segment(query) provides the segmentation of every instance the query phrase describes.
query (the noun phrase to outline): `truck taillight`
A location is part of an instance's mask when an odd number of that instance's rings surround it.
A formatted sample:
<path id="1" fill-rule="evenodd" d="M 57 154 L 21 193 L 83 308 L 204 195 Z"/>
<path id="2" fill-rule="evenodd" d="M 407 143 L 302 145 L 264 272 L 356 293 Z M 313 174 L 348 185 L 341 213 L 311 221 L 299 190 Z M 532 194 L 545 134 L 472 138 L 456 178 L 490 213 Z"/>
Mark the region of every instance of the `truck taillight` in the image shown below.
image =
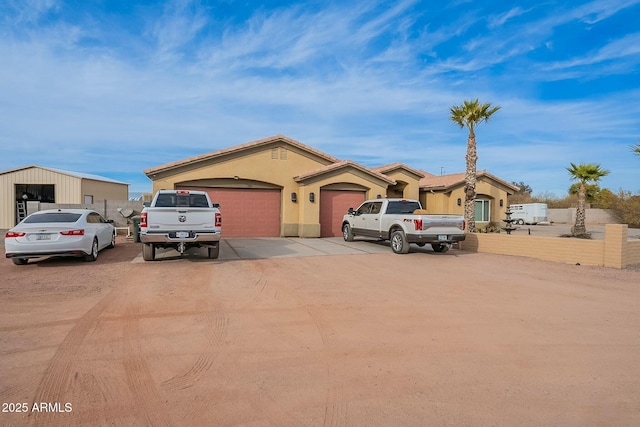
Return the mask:
<path id="1" fill-rule="evenodd" d="M 147 212 L 142 212 L 140 216 L 140 227 L 142 228 L 146 228 L 147 226 Z"/>
<path id="2" fill-rule="evenodd" d="M 462 231 L 466 230 L 466 220 L 463 220 L 462 230 L 464 230 Z"/>
<path id="3" fill-rule="evenodd" d="M 414 219 L 414 222 L 415 230 L 422 230 L 422 227 L 423 223 L 422 219 Z"/>
<path id="4" fill-rule="evenodd" d="M 217 227 L 221 227 L 222 220 L 222 216 L 221 213 L 215 213 L 215 226 Z"/>

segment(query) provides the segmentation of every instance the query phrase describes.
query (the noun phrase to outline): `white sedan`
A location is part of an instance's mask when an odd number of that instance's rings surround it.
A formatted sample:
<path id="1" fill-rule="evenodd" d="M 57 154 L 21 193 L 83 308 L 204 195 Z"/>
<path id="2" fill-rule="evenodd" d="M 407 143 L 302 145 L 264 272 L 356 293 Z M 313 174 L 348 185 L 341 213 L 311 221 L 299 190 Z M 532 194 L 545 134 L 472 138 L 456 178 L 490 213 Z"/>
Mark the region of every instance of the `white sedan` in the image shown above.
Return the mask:
<path id="1" fill-rule="evenodd" d="M 111 221 L 105 220 L 99 213 L 92 210 L 76 209 L 56 209 L 39 211 L 28 216 L 5 234 L 5 252 L 6 258 L 11 258 L 15 265 L 23 265 L 28 263 L 28 259 L 49 256 L 82 256 L 87 261 L 95 261 L 100 250 L 106 247 L 113 248 L 116 242 L 116 231 Z"/>

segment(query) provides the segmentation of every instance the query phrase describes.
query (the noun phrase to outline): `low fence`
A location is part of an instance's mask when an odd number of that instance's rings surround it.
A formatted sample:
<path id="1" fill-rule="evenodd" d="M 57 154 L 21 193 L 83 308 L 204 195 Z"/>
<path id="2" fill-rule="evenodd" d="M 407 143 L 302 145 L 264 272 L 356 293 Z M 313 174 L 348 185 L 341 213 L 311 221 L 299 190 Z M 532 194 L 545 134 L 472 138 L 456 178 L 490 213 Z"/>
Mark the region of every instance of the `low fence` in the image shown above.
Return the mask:
<path id="1" fill-rule="evenodd" d="M 459 248 L 470 251 L 529 257 L 542 260 L 573 264 L 600 266 L 619 268 L 623 268 L 630 265 L 640 264 L 640 241 L 636 240 L 632 241 L 628 240 L 628 228 L 626 224 L 606 224 L 604 240 L 595 240 L 559 237 L 548 237 L 513 235 L 509 235 L 501 233 L 468 233 L 465 241 L 459 243 Z"/>
<path id="2" fill-rule="evenodd" d="M 131 222 L 131 218 L 125 218 L 117 209 L 133 209 L 132 216 L 139 215 L 143 207 L 143 201 L 115 200 L 98 200 L 91 204 L 71 204 L 45 203 L 34 201 L 27 202 L 27 213 L 30 214 L 37 211 L 49 209 L 91 209 L 97 211 L 107 219 L 113 220 L 116 227 L 127 227 Z"/>
<path id="3" fill-rule="evenodd" d="M 618 223 L 611 209 L 602 209 L 588 208 L 585 212 L 585 223 L 588 224 L 602 224 L 600 225 Z M 547 210 L 547 216 L 549 221 L 555 223 L 566 223 L 571 224 L 575 223 L 576 214 L 577 208 L 565 208 L 563 209 L 551 208 Z"/>

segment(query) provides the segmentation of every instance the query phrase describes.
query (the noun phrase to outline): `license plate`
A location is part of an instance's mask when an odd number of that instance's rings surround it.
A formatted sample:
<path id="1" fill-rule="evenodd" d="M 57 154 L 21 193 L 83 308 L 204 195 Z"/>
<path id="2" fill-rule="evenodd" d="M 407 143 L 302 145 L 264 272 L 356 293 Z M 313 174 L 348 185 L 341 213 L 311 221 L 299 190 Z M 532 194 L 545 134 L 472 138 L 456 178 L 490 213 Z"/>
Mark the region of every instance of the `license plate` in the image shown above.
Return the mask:
<path id="1" fill-rule="evenodd" d="M 51 235 L 49 234 L 36 234 L 36 240 L 51 240 Z"/>
<path id="2" fill-rule="evenodd" d="M 438 235 L 438 240 L 440 241 L 444 241 L 448 240 L 448 236 L 446 235 Z"/>
<path id="3" fill-rule="evenodd" d="M 176 238 L 188 238 L 189 236 L 189 232 L 176 232 Z"/>

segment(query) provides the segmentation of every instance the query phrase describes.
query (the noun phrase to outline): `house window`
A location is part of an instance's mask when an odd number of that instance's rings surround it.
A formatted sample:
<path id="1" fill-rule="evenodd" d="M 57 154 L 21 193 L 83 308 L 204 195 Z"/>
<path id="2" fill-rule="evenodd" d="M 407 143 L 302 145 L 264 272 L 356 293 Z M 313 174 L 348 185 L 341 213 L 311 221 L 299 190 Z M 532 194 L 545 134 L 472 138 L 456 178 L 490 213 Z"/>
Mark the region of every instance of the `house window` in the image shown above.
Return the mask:
<path id="1" fill-rule="evenodd" d="M 286 160 L 287 158 L 287 150 L 283 148 L 281 148 L 280 153 L 280 160 Z"/>
<path id="2" fill-rule="evenodd" d="M 271 159 L 278 159 L 278 148 L 273 148 L 271 151 Z"/>
<path id="3" fill-rule="evenodd" d="M 475 213 L 475 221 L 480 222 L 490 222 L 490 200 L 481 199 L 476 200 Z"/>

